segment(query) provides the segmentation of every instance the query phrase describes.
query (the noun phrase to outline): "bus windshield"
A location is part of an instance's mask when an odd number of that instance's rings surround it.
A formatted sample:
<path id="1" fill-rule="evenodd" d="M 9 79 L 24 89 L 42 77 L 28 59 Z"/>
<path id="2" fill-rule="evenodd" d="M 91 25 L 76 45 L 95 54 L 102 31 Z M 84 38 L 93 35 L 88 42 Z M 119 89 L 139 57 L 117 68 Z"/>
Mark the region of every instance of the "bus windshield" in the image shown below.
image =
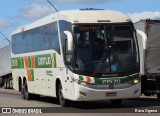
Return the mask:
<path id="1" fill-rule="evenodd" d="M 98 74 L 105 74 L 103 75 L 110 73 L 114 74 L 115 73 L 121 73 L 129 71 L 132 71 L 138 68 L 139 66 L 138 50 L 137 45 L 135 33 L 135 31 L 132 25 L 123 24 L 111 24 L 109 25 L 75 25 L 73 29 L 73 33 L 75 45 L 75 70 L 80 74 L 86 74 L 91 76 L 95 76 Z"/>

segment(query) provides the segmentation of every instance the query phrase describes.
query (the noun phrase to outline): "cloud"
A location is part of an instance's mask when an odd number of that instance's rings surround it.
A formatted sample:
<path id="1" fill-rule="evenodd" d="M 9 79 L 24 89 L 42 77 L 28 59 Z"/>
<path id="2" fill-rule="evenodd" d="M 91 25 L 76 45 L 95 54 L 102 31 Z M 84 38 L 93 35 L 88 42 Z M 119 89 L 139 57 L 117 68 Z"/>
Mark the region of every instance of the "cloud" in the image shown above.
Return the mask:
<path id="1" fill-rule="evenodd" d="M 54 13 L 54 12 L 53 8 L 47 6 L 35 4 L 36 5 L 33 5 L 27 6 L 20 10 L 21 16 L 22 18 L 32 20 L 38 19 L 48 15 L 52 13 Z"/>
<path id="2" fill-rule="evenodd" d="M 55 3 L 64 3 L 71 4 L 69 3 L 78 4 L 100 4 L 110 2 L 118 2 L 123 0 L 49 0 L 50 2 Z M 47 2 L 46 1 L 46 0 L 37 0 L 42 2 L 43 1 Z"/>
<path id="3" fill-rule="evenodd" d="M 0 28 L 2 29 L 8 27 L 12 28 L 16 26 L 17 24 L 17 22 L 13 22 L 2 19 L 0 19 Z"/>
<path id="4" fill-rule="evenodd" d="M 8 24 L 5 20 L 1 19 L 0 20 L 0 27 L 4 27 L 8 26 Z"/>
<path id="5" fill-rule="evenodd" d="M 18 22 L 10 21 L 2 19 L 0 19 L 0 32 L 3 34 L 0 34 L 0 49 L 5 46 L 9 44 L 8 42 L 3 35 L 5 35 L 9 40 L 11 38 L 11 34 L 7 34 L 12 32 L 9 31 L 13 31 L 14 27 L 15 29 L 19 23 Z"/>
<path id="6" fill-rule="evenodd" d="M 149 12 L 145 11 L 147 12 L 135 13 L 128 13 L 128 15 L 132 20 L 134 22 L 140 21 L 142 19 L 160 19 L 160 11 L 153 12 Z"/>
<path id="7" fill-rule="evenodd" d="M 54 9 L 48 4 L 47 4 L 47 0 L 35 0 L 38 1 L 37 4 L 33 4 L 25 7 L 21 9 L 20 10 L 20 15 L 15 17 L 26 19 L 24 20 L 36 20 L 46 16 L 52 13 L 54 13 Z M 50 2 L 54 4 L 54 3 L 58 3 L 73 4 L 100 4 L 108 2 L 115 2 L 124 1 L 122 0 L 49 0 Z M 32 0 L 27 0 L 28 2 Z M 22 0 L 24 1 L 26 0 Z M 45 1 L 46 3 L 44 3 Z M 57 9 L 59 9 L 58 7 Z"/>

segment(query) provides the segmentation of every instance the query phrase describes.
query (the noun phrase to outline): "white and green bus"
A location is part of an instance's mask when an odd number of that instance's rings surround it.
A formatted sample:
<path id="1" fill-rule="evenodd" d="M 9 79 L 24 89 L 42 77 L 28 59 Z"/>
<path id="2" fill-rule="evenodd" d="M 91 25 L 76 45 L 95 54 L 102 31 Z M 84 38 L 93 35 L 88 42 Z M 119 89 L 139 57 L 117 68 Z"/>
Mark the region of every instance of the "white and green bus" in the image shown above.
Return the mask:
<path id="1" fill-rule="evenodd" d="M 96 9 L 82 9 L 78 10 L 74 10 L 62 11 L 46 17 L 26 26 L 23 27 L 14 32 L 12 36 L 12 51 L 11 55 L 12 59 L 12 65 L 13 85 L 14 89 L 21 91 L 23 99 L 31 99 L 35 94 L 48 96 L 57 97 L 61 106 L 66 106 L 69 101 L 82 101 L 105 100 L 111 100 L 111 103 L 116 104 L 120 104 L 123 99 L 136 98 L 140 96 L 141 91 L 140 86 L 141 84 L 139 76 L 140 65 L 139 64 L 139 55 L 136 32 L 132 23 L 128 16 L 116 11 Z"/>

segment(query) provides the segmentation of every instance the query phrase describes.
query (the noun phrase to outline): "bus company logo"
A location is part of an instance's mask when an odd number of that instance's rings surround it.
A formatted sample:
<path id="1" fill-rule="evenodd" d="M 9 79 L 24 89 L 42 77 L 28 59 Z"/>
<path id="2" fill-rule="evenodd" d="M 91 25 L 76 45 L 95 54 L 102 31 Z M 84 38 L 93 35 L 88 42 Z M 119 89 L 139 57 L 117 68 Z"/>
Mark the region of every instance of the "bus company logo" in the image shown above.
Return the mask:
<path id="1" fill-rule="evenodd" d="M 18 66 L 18 61 L 17 60 L 13 60 L 11 61 L 12 67 L 17 66 Z"/>
<path id="2" fill-rule="evenodd" d="M 109 87 L 109 89 L 114 89 L 114 85 L 112 84 L 110 84 Z"/>
<path id="3" fill-rule="evenodd" d="M 54 76 L 53 75 L 52 71 L 50 71 L 46 70 L 46 75 L 50 76 Z"/>
<path id="4" fill-rule="evenodd" d="M 11 108 L 2 108 L 2 113 L 8 114 L 6 113 L 12 113 L 11 110 L 12 112 Z"/>
<path id="5" fill-rule="evenodd" d="M 41 57 L 43 58 L 38 58 L 38 65 L 51 65 L 52 61 L 51 57 Z"/>

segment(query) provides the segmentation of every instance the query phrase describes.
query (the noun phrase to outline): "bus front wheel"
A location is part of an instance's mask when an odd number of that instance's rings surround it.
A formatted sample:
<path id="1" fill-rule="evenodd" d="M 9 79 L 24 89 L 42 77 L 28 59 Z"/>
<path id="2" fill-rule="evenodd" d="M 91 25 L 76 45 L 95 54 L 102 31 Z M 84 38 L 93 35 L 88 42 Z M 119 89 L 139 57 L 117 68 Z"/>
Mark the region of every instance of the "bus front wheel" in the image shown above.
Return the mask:
<path id="1" fill-rule="evenodd" d="M 59 83 L 58 91 L 58 95 L 59 103 L 62 107 L 66 107 L 67 106 L 67 102 L 69 102 L 64 98 L 63 93 L 62 85 L 63 84 Z"/>

